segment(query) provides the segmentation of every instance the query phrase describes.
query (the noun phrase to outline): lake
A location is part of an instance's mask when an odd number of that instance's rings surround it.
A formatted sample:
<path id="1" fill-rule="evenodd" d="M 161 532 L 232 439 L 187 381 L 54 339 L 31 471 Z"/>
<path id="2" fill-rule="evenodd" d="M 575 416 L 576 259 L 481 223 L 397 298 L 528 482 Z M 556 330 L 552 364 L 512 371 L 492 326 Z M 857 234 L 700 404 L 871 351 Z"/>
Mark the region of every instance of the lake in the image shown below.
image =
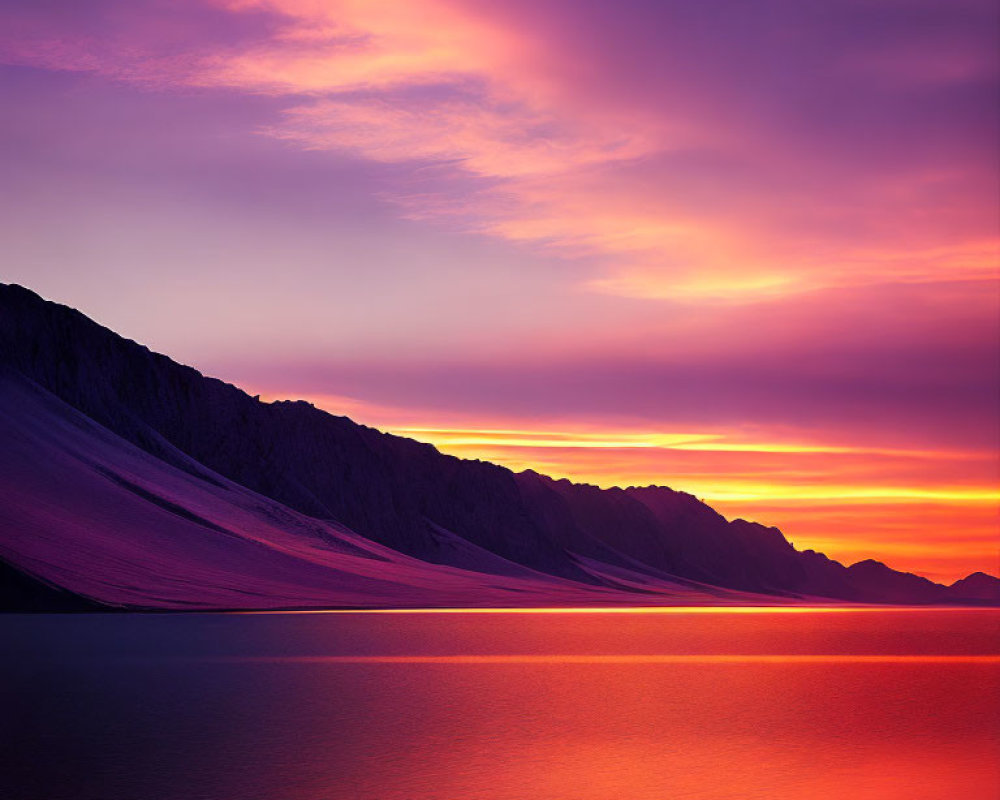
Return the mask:
<path id="1" fill-rule="evenodd" d="M 0 795 L 8 800 L 333 799 L 426 800 L 712 798 L 905 800 L 1000 797 L 1000 610 L 857 609 L 783 610 L 660 609 L 592 612 L 486 612 L 0 615 Z"/>

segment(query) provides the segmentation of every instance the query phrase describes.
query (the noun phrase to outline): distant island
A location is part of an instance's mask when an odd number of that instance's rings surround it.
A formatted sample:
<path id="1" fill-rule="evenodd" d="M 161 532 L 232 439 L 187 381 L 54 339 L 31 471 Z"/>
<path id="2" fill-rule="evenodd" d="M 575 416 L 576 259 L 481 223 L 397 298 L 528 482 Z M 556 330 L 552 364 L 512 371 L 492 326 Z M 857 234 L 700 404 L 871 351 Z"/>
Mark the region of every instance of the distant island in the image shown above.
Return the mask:
<path id="1" fill-rule="evenodd" d="M 778 529 L 738 519 L 731 522 L 691 495 L 658 486 L 602 489 L 442 454 L 429 445 L 374 430 L 299 401 L 267 403 L 119 336 L 70 308 L 49 302 L 21 286 L 0 284 L 0 606 L 6 610 L 95 610 L 712 605 L 826 603 L 999 604 L 1000 579 L 978 572 L 947 587 L 871 560 L 845 566 L 818 552 L 795 550 Z"/>

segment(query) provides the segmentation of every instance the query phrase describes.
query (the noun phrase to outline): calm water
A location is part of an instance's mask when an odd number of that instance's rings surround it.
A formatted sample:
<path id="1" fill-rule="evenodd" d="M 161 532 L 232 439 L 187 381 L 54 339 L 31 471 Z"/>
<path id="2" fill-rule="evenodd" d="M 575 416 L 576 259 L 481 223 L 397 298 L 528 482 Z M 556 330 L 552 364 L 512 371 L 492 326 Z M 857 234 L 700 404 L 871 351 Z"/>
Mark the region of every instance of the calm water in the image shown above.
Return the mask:
<path id="1" fill-rule="evenodd" d="M 381 798 L 392 800 L 655 798 L 849 798 L 853 800 L 992 798 L 1000 797 L 1000 611 L 863 610 L 792 613 L 489 613 L 5 616 L 0 624 L 0 797 L 36 800 L 275 799 Z"/>

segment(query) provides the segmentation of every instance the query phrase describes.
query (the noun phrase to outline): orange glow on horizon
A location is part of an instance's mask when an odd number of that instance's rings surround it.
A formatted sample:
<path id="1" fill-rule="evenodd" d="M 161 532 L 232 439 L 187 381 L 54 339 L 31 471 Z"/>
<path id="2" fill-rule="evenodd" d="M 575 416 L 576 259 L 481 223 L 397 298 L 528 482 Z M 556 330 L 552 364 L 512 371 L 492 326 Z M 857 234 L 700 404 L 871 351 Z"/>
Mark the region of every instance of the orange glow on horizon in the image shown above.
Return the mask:
<path id="1" fill-rule="evenodd" d="M 915 458 L 967 458 L 971 454 L 958 451 L 887 448 L 810 443 L 740 441 L 719 433 L 663 433 L 631 430 L 596 432 L 588 430 L 570 431 L 527 430 L 512 428 L 453 429 L 442 427 L 420 427 L 392 426 L 391 433 L 432 443 L 441 448 L 490 447 L 516 448 L 545 447 L 561 448 L 654 449 L 687 450 L 713 452 L 778 453 L 826 453 L 888 455 L 897 455 Z"/>
<path id="2" fill-rule="evenodd" d="M 752 437 L 740 432 L 698 431 L 659 432 L 612 426 L 535 426 L 499 421 L 453 427 L 433 422 L 441 414 L 374 406 L 348 398 L 317 396 L 306 399 L 333 413 L 343 413 L 382 430 L 432 444 L 442 452 L 464 458 L 485 460 L 519 471 L 530 469 L 557 479 L 565 478 L 606 488 L 657 485 L 692 494 L 731 519 L 737 517 L 778 527 L 799 550 L 814 549 L 846 564 L 872 558 L 947 584 L 975 571 L 1000 572 L 1000 494 L 996 456 L 988 450 L 979 451 L 822 441 L 763 431 Z"/>

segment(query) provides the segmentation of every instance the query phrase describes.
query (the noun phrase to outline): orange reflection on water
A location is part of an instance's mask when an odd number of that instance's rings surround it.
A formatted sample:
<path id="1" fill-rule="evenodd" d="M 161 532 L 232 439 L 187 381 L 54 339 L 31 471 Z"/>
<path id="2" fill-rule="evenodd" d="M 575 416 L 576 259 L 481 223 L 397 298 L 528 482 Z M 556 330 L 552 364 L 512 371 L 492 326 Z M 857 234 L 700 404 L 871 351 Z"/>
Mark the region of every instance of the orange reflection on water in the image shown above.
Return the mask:
<path id="1" fill-rule="evenodd" d="M 988 609 L 690 609 L 439 612 L 108 615 L 53 615 L 43 620 L 3 619 L 8 641 L 23 640 L 29 662 L 0 661 L 18 733 L 7 752 L 25 797 L 280 798 L 284 800 L 618 800 L 732 800 L 996 800 L 1000 787 L 1000 612 Z"/>
<path id="2" fill-rule="evenodd" d="M 509 655 L 475 655 L 425 656 L 415 655 L 393 656 L 383 655 L 373 656 L 353 655 L 349 656 L 225 657 L 207 659 L 214 663 L 288 663 L 311 664 L 430 664 L 479 665 L 516 664 L 730 664 L 919 664 L 978 664 L 1000 663 L 1000 656 L 980 655 L 811 655 L 795 654 L 777 655 L 755 654 L 703 654 L 699 655 L 679 654 L 627 654 L 623 655 L 589 654 L 558 655 L 513 654 Z"/>
<path id="3" fill-rule="evenodd" d="M 406 798 L 550 798 L 658 800 L 667 797 L 720 800 L 724 798 L 905 800 L 994 799 L 1000 786 L 996 754 L 1000 739 L 1000 661 L 995 636 L 1000 615 L 993 611 L 859 610 L 688 609 L 585 613 L 564 609 L 559 613 L 416 614 L 384 616 L 378 620 L 425 651 L 393 654 L 321 656 L 298 661 L 293 668 L 320 687 L 371 680 L 372 693 L 366 700 L 366 745 L 381 755 L 377 779 L 361 767 L 355 777 L 361 794 L 394 800 Z M 405 753 L 391 750 L 386 713 L 408 725 Z M 345 623 L 351 627 L 371 618 L 360 615 Z"/>

